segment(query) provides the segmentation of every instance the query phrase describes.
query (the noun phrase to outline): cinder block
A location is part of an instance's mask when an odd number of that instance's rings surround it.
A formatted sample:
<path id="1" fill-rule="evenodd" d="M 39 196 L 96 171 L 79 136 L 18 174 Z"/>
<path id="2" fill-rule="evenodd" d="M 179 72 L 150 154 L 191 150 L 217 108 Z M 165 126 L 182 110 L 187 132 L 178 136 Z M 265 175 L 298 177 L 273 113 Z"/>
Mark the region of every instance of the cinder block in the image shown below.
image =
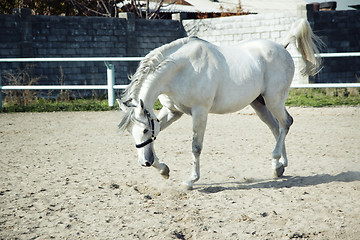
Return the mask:
<path id="1" fill-rule="evenodd" d="M 250 39 L 251 38 L 251 34 L 249 33 L 241 35 L 243 36 L 243 39 Z"/>
<path id="2" fill-rule="evenodd" d="M 272 27 L 262 26 L 257 27 L 255 28 L 255 32 L 261 33 L 264 32 L 271 31 Z"/>
<path id="3" fill-rule="evenodd" d="M 250 21 L 250 26 L 253 27 L 257 27 L 261 25 L 259 20 L 255 20 L 251 22 Z"/>
<path id="4" fill-rule="evenodd" d="M 350 46 L 350 42 L 348 41 L 343 41 L 340 43 L 340 47 L 344 48 L 348 48 Z"/>
<path id="5" fill-rule="evenodd" d="M 270 31 L 270 36 L 272 39 L 276 39 L 280 37 L 280 32 L 276 31 L 272 31 L 271 33 Z"/>
<path id="6" fill-rule="evenodd" d="M 264 39 L 269 39 L 270 37 L 270 33 L 268 32 L 262 32 L 260 35 L 261 38 Z"/>
<path id="7" fill-rule="evenodd" d="M 251 36 L 252 39 L 256 39 L 261 38 L 260 35 L 260 33 L 252 33 Z"/>

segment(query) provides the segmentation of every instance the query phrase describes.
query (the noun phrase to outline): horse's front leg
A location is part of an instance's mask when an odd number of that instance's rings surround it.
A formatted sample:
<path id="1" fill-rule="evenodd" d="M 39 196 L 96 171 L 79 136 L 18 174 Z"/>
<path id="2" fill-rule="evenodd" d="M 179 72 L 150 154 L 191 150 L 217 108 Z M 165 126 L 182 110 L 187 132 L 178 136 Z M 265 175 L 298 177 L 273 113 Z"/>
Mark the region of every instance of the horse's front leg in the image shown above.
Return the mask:
<path id="1" fill-rule="evenodd" d="M 154 161 L 155 162 L 151 165 L 158 170 L 161 175 L 162 176 L 166 179 L 170 178 L 169 177 L 170 170 L 166 164 L 162 163 L 161 164 L 156 156 Z"/>
<path id="2" fill-rule="evenodd" d="M 158 116 L 158 118 L 160 122 L 160 131 L 164 130 L 166 128 L 181 117 L 183 114 L 182 112 L 174 111 L 173 111 L 163 106 Z"/>
<path id="3" fill-rule="evenodd" d="M 200 177 L 200 155 L 202 150 L 205 130 L 206 129 L 207 117 L 207 112 L 205 111 L 200 110 L 196 111 L 192 110 L 193 125 L 193 129 L 192 152 L 193 158 L 191 174 L 189 179 L 183 182 L 183 186 L 188 190 L 192 190 L 194 182 L 198 181 Z"/>
<path id="4" fill-rule="evenodd" d="M 177 120 L 181 117 L 183 113 L 179 112 L 176 112 L 172 111 L 165 107 L 163 107 L 160 112 L 158 116 L 158 118 L 160 122 L 160 131 L 164 130 L 164 129 Z M 170 178 L 169 177 L 170 170 L 166 164 L 162 163 L 160 163 L 158 158 L 155 155 L 155 159 L 154 162 L 152 166 L 157 169 L 162 176 L 166 179 Z"/>

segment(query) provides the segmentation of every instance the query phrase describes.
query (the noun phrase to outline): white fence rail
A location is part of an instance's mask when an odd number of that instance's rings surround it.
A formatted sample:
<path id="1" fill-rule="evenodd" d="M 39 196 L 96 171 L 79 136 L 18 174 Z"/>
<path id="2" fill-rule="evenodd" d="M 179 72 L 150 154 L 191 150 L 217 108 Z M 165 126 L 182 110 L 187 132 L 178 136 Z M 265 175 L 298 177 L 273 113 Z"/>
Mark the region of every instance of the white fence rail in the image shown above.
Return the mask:
<path id="1" fill-rule="evenodd" d="M 43 85 L 21 86 L 2 86 L 1 81 L 1 75 L 0 78 L 0 110 L 2 107 L 2 95 L 1 90 L 107 90 L 108 94 L 108 106 L 114 106 L 115 100 L 115 96 L 114 89 L 124 89 L 128 85 L 115 85 L 115 70 L 114 65 L 109 63 L 111 60 L 112 62 L 119 61 L 141 61 L 144 57 L 81 57 L 79 58 L 1 58 L 0 63 L 3 62 L 74 62 L 78 61 L 89 62 L 104 62 L 107 69 L 107 85 Z"/>
<path id="2" fill-rule="evenodd" d="M 144 57 L 79 57 L 77 58 L 0 58 L 0 63 L 3 62 L 74 62 L 78 61 L 89 62 L 104 62 L 107 69 L 107 85 L 43 85 L 21 86 L 2 86 L 1 81 L 1 74 L 0 77 L 0 110 L 2 107 L 2 90 L 107 90 L 108 94 L 108 106 L 114 106 L 115 100 L 115 96 L 114 89 L 124 89 L 128 85 L 115 85 L 115 72 L 114 65 L 108 62 L 123 61 L 141 61 Z M 360 88 L 360 83 L 327 83 L 325 84 L 292 84 L 290 88 Z M 318 57 L 360 57 L 360 52 L 354 52 L 350 53 L 324 53 L 318 54 Z M 295 58 L 301 58 L 300 54 L 292 57 Z"/>

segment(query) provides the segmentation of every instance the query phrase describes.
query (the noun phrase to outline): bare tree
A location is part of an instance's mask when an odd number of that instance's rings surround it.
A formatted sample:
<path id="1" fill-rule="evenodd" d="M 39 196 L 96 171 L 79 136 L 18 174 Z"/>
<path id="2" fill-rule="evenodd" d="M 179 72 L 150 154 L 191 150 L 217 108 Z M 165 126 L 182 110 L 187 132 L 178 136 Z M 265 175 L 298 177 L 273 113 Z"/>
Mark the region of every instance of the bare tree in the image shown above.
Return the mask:
<path id="1" fill-rule="evenodd" d="M 94 1 L 74 0 L 69 0 L 70 2 L 74 7 L 78 13 L 78 15 L 91 16 L 115 17 L 117 17 L 118 13 L 117 6 L 118 3 L 122 2 L 122 0 L 98 0 Z"/>
<path id="2" fill-rule="evenodd" d="M 154 9 L 151 9 L 150 1 L 148 0 L 144 1 L 136 0 L 130 0 L 132 1 L 128 4 L 124 5 L 120 10 L 126 12 L 133 12 L 136 16 L 140 18 L 153 19 L 160 18 L 160 13 L 161 7 L 165 6 L 164 5 L 164 0 L 151 1 L 154 5 Z M 173 1 L 173 2 L 168 4 L 173 4 L 177 1 Z"/>
<path id="3" fill-rule="evenodd" d="M 119 12 L 133 12 L 137 17 L 149 19 L 161 18 L 160 10 L 163 6 L 167 6 L 177 2 L 182 4 L 181 0 L 138 0 L 132 0 L 127 4 L 123 5 L 119 10 L 119 5 L 125 1 L 123 0 L 0 0 L 0 14 L 11 14 L 13 8 L 32 8 L 33 14 L 46 15 L 84 16 L 117 17 Z"/>

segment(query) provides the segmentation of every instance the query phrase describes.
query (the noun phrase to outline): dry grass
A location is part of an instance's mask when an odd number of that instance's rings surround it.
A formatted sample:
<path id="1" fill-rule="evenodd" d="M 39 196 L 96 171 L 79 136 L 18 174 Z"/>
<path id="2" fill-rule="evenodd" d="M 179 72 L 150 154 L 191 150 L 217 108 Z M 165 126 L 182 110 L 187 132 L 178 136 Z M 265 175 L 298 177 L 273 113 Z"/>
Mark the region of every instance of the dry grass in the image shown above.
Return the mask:
<path id="1" fill-rule="evenodd" d="M 37 85 L 40 79 L 45 78 L 41 76 L 34 77 L 32 73 L 35 66 L 34 64 L 28 64 L 22 69 L 19 68 L 17 72 L 5 71 L 4 77 L 7 82 L 7 85 L 12 86 L 28 86 Z M 31 104 L 38 99 L 38 91 L 34 90 L 10 90 L 6 92 L 6 96 L 4 100 L 7 104 L 18 104 L 27 106 L 27 105 Z"/>

